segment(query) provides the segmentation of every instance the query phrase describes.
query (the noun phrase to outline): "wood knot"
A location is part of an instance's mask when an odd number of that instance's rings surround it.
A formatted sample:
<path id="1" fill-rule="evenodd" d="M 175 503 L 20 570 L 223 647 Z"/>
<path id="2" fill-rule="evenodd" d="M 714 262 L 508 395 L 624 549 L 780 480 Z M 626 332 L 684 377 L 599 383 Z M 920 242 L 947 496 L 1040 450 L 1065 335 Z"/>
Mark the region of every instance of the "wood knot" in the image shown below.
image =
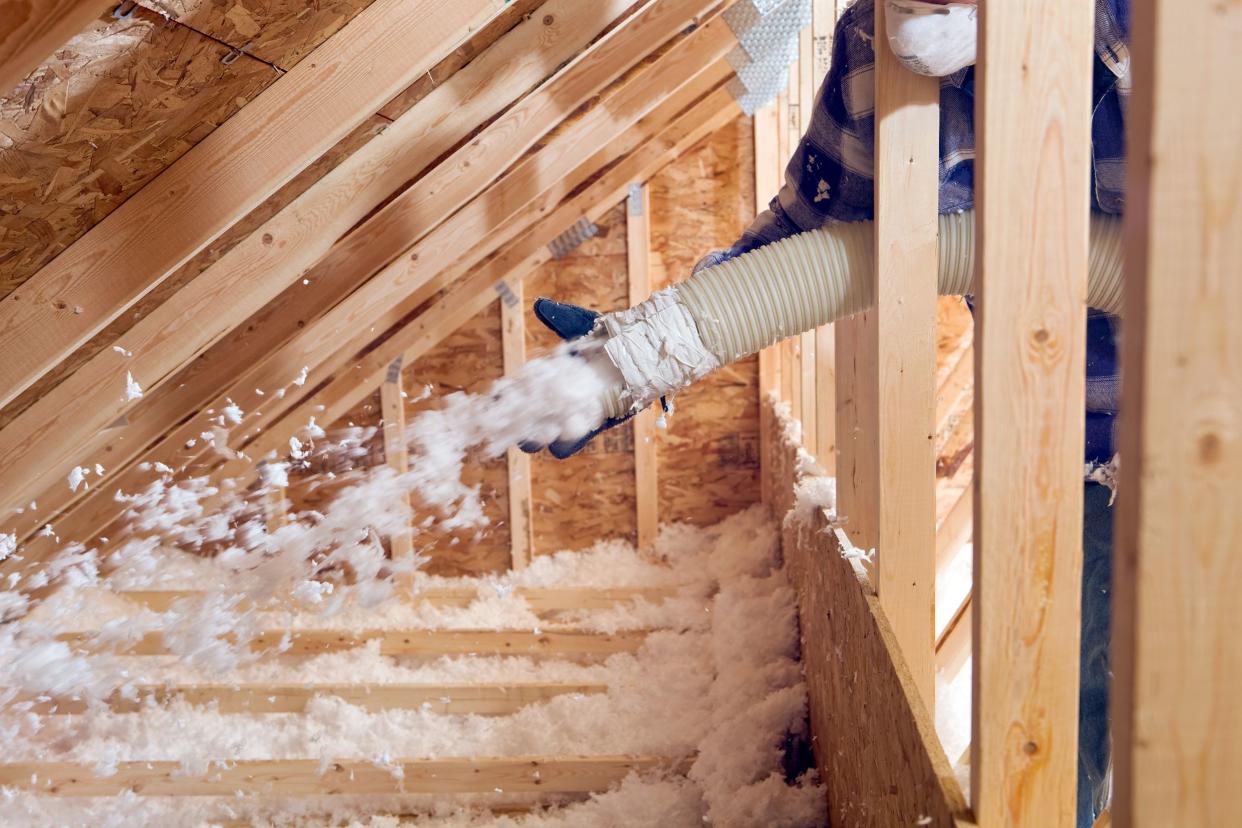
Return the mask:
<path id="1" fill-rule="evenodd" d="M 554 21 L 554 16 L 550 14 L 543 16 L 542 22 L 546 26 L 551 25 Z"/>
<path id="2" fill-rule="evenodd" d="M 270 233 L 264 233 L 261 238 L 262 243 L 265 245 L 270 245 L 273 243 L 274 239 L 273 235 Z"/>
<path id="3" fill-rule="evenodd" d="M 1028 755 L 1035 755 L 1038 751 L 1038 745 L 1032 741 L 1027 741 L 1023 746 L 1023 751 Z"/>
<path id="4" fill-rule="evenodd" d="M 1201 435 L 1198 442 L 1199 456 L 1202 463 L 1209 465 L 1217 463 L 1220 459 L 1222 452 L 1221 440 L 1218 434 L 1212 433 Z"/>
<path id="5" fill-rule="evenodd" d="M 1033 336 L 1034 341 L 1042 345 L 1048 341 L 1050 337 L 1050 334 L 1048 330 L 1044 328 L 1039 328 L 1034 331 Z"/>

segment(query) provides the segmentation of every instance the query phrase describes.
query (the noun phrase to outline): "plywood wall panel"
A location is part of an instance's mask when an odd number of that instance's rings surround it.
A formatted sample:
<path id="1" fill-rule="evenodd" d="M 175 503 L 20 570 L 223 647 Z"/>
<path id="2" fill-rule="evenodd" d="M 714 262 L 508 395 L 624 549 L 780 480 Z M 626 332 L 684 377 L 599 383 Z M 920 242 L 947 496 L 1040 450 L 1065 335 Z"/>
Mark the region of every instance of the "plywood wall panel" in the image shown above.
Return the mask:
<path id="1" fill-rule="evenodd" d="M 460 68 L 472 60 L 541 5 L 545 0 L 510 0 L 509 4 L 489 22 L 444 58 L 426 74 L 382 108 L 379 114 L 388 119 L 395 120 L 436 87 L 445 81 Z"/>
<path id="2" fill-rule="evenodd" d="M 291 464 L 288 475 L 289 485 L 286 495 L 288 514 L 310 510 L 323 511 L 329 506 L 338 491 L 356 480 L 350 472 L 361 472 L 371 467 L 383 465 L 382 440 L 378 432 L 380 404 L 379 388 L 336 421 L 325 428 L 332 440 L 340 440 L 346 436 L 346 429 L 357 428 L 364 429 L 367 436 L 361 452 L 356 456 L 347 457 L 333 452 L 319 453 L 313 452 L 304 462 Z M 359 530 L 367 528 L 360 522 Z"/>
<path id="3" fill-rule="evenodd" d="M 936 383 L 938 387 L 953 369 L 964 351 L 970 348 L 973 342 L 973 317 L 963 298 L 954 296 L 943 296 L 938 299 L 936 333 Z"/>
<path id="4" fill-rule="evenodd" d="M 720 371 L 677 396 L 666 430 L 659 430 L 660 521 L 685 521 L 705 526 L 759 500 L 759 407 L 757 358 L 750 358 Z M 686 279 L 699 258 L 709 251 L 731 245 L 754 216 L 753 139 L 750 118 L 740 117 L 732 124 L 714 133 L 650 181 L 653 278 L 657 288 Z"/>
<path id="5" fill-rule="evenodd" d="M 508 488 L 506 457 L 490 458 L 476 452 L 468 457 L 462 479 L 465 484 L 478 487 L 488 523 L 481 527 L 447 531 L 435 522 L 414 532 L 414 551 L 430 559 L 425 568 L 430 573 L 445 575 L 474 575 L 502 571 L 509 567 Z M 477 393 L 502 375 L 500 315 L 497 303 L 462 325 L 433 350 L 403 370 L 407 425 L 421 412 L 436 407 L 445 395 L 456 392 Z M 310 461 L 308 468 L 290 473 L 290 509 L 323 509 L 346 479 L 332 480 L 329 471 L 339 475 L 350 470 L 384 466 L 381 399 L 378 388 L 327 428 L 330 436 L 342 436 L 349 427 L 369 430 L 358 462 L 343 462 L 338 458 Z M 411 497 L 415 515 L 411 524 L 418 526 L 428 517 L 443 517 L 419 504 L 416 493 Z M 410 453 L 410 466 L 417 466 L 418 454 Z"/>
<path id="6" fill-rule="evenodd" d="M 446 532 L 434 525 L 414 534 L 415 552 L 432 558 L 426 569 L 438 575 L 470 575 L 507 570 L 510 562 L 510 537 L 508 523 L 508 475 L 505 455 L 490 459 L 476 453 L 469 458 L 463 477 L 465 484 L 480 486 L 482 503 L 489 523 L 481 528 Z M 492 303 L 486 310 L 476 315 L 437 346 L 403 371 L 404 386 L 408 396 L 406 416 L 409 423 L 422 411 L 437 405 L 437 400 L 447 394 L 460 391 L 471 393 L 483 391 L 503 373 L 501 317 L 498 303 Z M 430 513 L 419 507 L 415 495 L 416 524 Z M 426 399 L 418 400 L 429 384 L 431 394 Z M 410 464 L 416 465 L 419 457 L 411 453 Z"/>
<path id="7" fill-rule="evenodd" d="M 637 529 L 634 490 L 633 433 L 629 423 L 605 433 L 588 445 L 580 454 L 566 460 L 557 460 L 544 453 L 534 456 L 532 464 L 532 513 L 535 555 L 567 549 L 581 549 L 609 536 L 635 540 Z M 524 291 L 529 301 L 541 296 L 576 304 L 604 312 L 624 308 L 629 304 L 624 205 L 617 205 L 598 224 L 601 232 L 559 260 L 552 260 L 527 277 Z M 527 357 L 534 358 L 554 347 L 560 341 L 526 309 Z"/>
<path id="8" fill-rule="evenodd" d="M 343 160 L 376 135 L 388 121 L 377 115 L 369 119 L 296 177 L 147 294 L 85 344 L 42 377 L 0 411 L 0 429 L 17 416 L 42 395 L 48 392 L 94 355 L 109 346 L 136 323 L 226 254 L 229 250 L 298 196 Z M 274 324 L 268 307 L 263 309 L 240 326 L 229 338 L 245 337 Z M 188 365 L 173 382 L 176 386 L 189 383 L 204 372 L 213 355 L 210 349 L 204 357 Z M 340 291 L 326 290 L 323 299 L 323 307 L 329 307 L 341 298 Z M 288 291 L 303 291 L 315 288 L 299 283 L 290 287 Z M 274 328 L 261 331 L 263 335 L 276 333 Z M 222 380 L 212 385 L 213 390 L 221 386 Z M 155 394 L 170 393 L 161 388 Z M 232 378 L 234 372 L 228 372 L 226 378 Z M 227 341 L 219 344 L 222 351 Z"/>
<path id="9" fill-rule="evenodd" d="M 130 19 L 102 21 L 73 39 L 0 103 L 0 297 L 7 294 L 219 125 L 279 76 L 275 70 L 259 61 L 244 56 L 227 65 L 221 62 L 229 47 L 141 8 Z"/>
<path id="10" fill-rule="evenodd" d="M 708 524 L 759 500 L 757 359 L 752 358 L 727 368 L 679 396 L 667 430 L 660 431 L 660 519 Z M 695 261 L 706 251 L 732 243 L 753 213 L 750 122 L 742 117 L 701 143 L 651 181 L 652 259 L 658 284 L 688 276 Z M 604 433 L 577 456 L 560 462 L 543 453 L 532 458 L 532 516 L 535 554 L 585 548 L 599 540 L 617 537 L 634 540 L 637 531 L 632 428 L 627 424 Z M 629 305 L 624 205 L 618 204 L 598 224 L 601 232 L 559 260 L 552 260 L 527 276 L 524 288 L 528 302 L 541 295 L 607 312 Z M 479 391 L 501 374 L 503 361 L 498 302 L 405 371 L 405 387 L 412 399 L 431 383 L 433 398 L 409 406 L 409 417 L 453 390 Z M 464 480 L 481 485 L 492 526 L 476 537 L 474 532 L 439 535 L 434 530 L 415 535 L 415 547 L 432 558 L 431 571 L 449 573 L 496 571 L 508 567 L 507 483 L 504 459 L 473 458 L 468 463 Z M 555 347 L 560 341 L 525 308 L 528 356 L 535 357 Z M 365 400 L 337 424 L 377 425 L 378 398 Z"/>
<path id="11" fill-rule="evenodd" d="M 134 324 L 225 254 L 237 243 L 373 137 L 392 118 L 397 117 L 484 50 L 524 16 L 539 5 L 543 0 L 521 0 L 511 5 L 382 110 L 365 122 L 250 214 L 206 248 L 83 346 L 0 411 L 1 428 L 98 352 L 107 347 Z M 244 337 L 260 327 L 269 328 L 273 322 L 267 307 L 238 329 Z M 188 382 L 201 372 L 204 360 L 199 360 L 184 370 L 176 383 Z M 322 305 L 327 308 L 340 300 L 340 296 L 330 290 L 323 295 Z M 5 208 L 0 205 L 0 252 L 3 248 Z M 80 228 L 83 233 L 95 220 L 87 220 Z M 0 168 L 4 167 L 5 153 L 0 149 Z M 161 8 L 160 2 L 149 2 L 151 9 Z M 289 289 L 304 291 L 306 287 L 299 284 Z M 118 144 L 112 148 L 125 152 L 127 148 Z M 5 183 L 0 176 L 0 194 Z M 0 277 L 5 273 L 0 260 Z"/>
<path id="12" fill-rule="evenodd" d="M 194 29 L 268 63 L 287 69 L 299 61 L 373 2 L 373 0 L 321 0 L 311 3 L 299 0 L 142 0 L 142 4 Z"/>

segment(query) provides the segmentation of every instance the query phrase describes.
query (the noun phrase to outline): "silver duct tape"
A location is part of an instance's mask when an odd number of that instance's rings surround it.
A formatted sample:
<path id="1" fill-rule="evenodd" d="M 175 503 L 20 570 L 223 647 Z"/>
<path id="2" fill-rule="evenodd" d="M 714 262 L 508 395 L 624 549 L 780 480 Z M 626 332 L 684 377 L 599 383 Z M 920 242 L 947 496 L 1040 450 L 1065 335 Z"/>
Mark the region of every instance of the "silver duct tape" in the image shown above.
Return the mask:
<path id="1" fill-rule="evenodd" d="M 754 62 L 747 52 L 739 46 L 734 46 L 726 55 L 726 60 L 730 65 L 735 73 L 740 71 Z"/>
<path id="2" fill-rule="evenodd" d="M 746 115 L 753 115 L 756 110 L 764 106 L 779 94 L 784 88 L 784 80 L 781 86 L 773 88 L 753 91 L 749 89 L 736 77 L 729 81 L 727 88 L 739 106 Z"/>
<path id="3" fill-rule="evenodd" d="M 568 229 L 554 239 L 547 246 L 554 259 L 560 259 L 587 240 L 598 234 L 599 230 L 598 226 L 583 216 Z"/>
<path id="4" fill-rule="evenodd" d="M 785 87 L 788 77 L 788 69 L 797 57 L 797 42 L 791 44 L 787 52 L 775 52 L 761 60 L 749 60 L 734 66 L 736 75 L 748 89 L 753 91 L 770 89 L 774 87 L 779 91 Z"/>
<path id="5" fill-rule="evenodd" d="M 762 15 L 766 15 L 771 13 L 788 0 L 749 0 Z"/>
<path id="6" fill-rule="evenodd" d="M 741 46 L 753 59 L 762 61 L 770 53 L 781 49 L 791 40 L 796 42 L 799 31 L 811 23 L 811 0 L 786 0 L 765 13 L 756 5 L 760 0 L 744 0 L 727 9 L 723 16 Z"/>
<path id="7" fill-rule="evenodd" d="M 506 281 L 502 279 L 496 282 L 494 286 L 496 292 L 505 305 L 509 307 L 513 307 L 517 305 L 519 300 L 516 294 Z"/>

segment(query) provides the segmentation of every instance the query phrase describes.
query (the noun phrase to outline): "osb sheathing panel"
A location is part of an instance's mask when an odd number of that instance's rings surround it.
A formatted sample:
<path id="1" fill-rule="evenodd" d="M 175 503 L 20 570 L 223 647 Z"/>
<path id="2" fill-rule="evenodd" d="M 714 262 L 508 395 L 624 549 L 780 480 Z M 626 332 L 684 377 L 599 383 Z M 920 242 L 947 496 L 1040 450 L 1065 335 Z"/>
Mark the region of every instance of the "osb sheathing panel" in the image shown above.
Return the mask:
<path id="1" fill-rule="evenodd" d="M 970 347 L 973 341 L 973 318 L 964 300 L 960 297 L 939 297 L 937 309 L 937 327 L 936 380 L 938 385 L 955 366 L 963 351 Z"/>
<path id="2" fill-rule="evenodd" d="M 532 514 L 535 554 L 544 554 L 567 549 L 582 549 L 604 538 L 618 537 L 635 540 L 637 530 L 632 426 L 628 423 L 603 434 L 576 456 L 558 461 L 541 452 L 532 461 Z M 625 308 L 629 303 L 624 205 L 618 205 L 597 222 L 600 232 L 562 258 L 548 262 L 526 278 L 524 285 L 528 303 L 540 295 L 604 312 Z M 528 359 L 553 348 L 560 341 L 535 318 L 528 306 L 525 317 Z"/>
<path id="3" fill-rule="evenodd" d="M 486 25 L 444 58 L 441 62 L 382 108 L 379 113 L 387 118 L 395 120 L 432 89 L 445 81 L 462 66 L 472 60 L 499 38 L 519 23 L 522 19 L 540 6 L 546 0 L 511 0 L 509 4 Z"/>
<path id="4" fill-rule="evenodd" d="M 973 478 L 973 378 L 967 373 L 967 380 L 971 386 L 958 402 L 957 413 L 948 419 L 945 432 L 935 436 L 936 464 L 937 525 L 944 520 L 948 513 L 971 485 Z M 938 309 L 937 332 L 937 359 L 936 378 L 939 386 L 962 359 L 969 358 L 967 351 L 973 342 L 973 318 L 964 300 L 958 297 L 941 297 Z"/>
<path id="5" fill-rule="evenodd" d="M 500 307 L 493 302 L 486 310 L 474 316 L 433 349 L 404 369 L 403 378 L 407 398 L 406 415 L 408 423 L 422 411 L 435 406 L 440 398 L 454 392 L 476 393 L 484 390 L 503 373 Z M 510 536 L 508 522 L 507 462 L 505 457 L 489 458 L 474 453 L 468 460 L 462 479 L 467 485 L 480 486 L 482 504 L 488 524 L 480 528 L 446 532 L 434 524 L 414 536 L 415 550 L 431 558 L 426 571 L 447 575 L 470 575 L 507 570 L 510 562 Z M 431 514 L 415 501 L 416 525 Z M 418 401 L 429 385 L 431 396 Z"/>
<path id="6" fill-rule="evenodd" d="M 387 121 L 377 115 L 370 118 L 262 204 L 163 281 L 86 343 L 52 369 L 0 411 L 0 429 L 99 352 L 105 349 L 140 320 L 222 257 L 233 247 L 378 133 Z M 298 319 L 271 319 L 266 307 L 244 323 L 218 347 L 222 350 L 238 337 L 262 337 L 265 349 L 270 349 L 296 331 Z M 161 387 L 155 394 L 175 393 L 172 389 L 191 383 L 199 384 L 199 377 L 211 369 L 214 353 L 210 349 L 205 356 L 187 366 L 173 382 Z M 345 295 L 331 285 L 304 285 L 299 282 L 289 287 L 289 291 L 322 290 L 324 309 L 333 305 Z M 235 368 L 221 371 L 216 365 L 218 379 L 210 382 L 211 391 L 221 387 L 222 383 L 237 376 Z M 152 396 L 144 399 L 142 405 L 154 400 Z"/>
<path id="7" fill-rule="evenodd" d="M 6 295 L 276 79 L 279 73 L 256 59 L 243 57 L 229 64 L 221 63 L 229 47 L 141 8 L 126 20 L 107 18 L 69 42 L 0 103 L 0 296 Z"/>
<path id="8" fill-rule="evenodd" d="M 487 458 L 477 453 L 468 456 L 462 479 L 466 485 L 478 486 L 487 523 L 481 527 L 445 531 L 437 521 L 415 531 L 414 550 L 430 559 L 424 571 L 444 575 L 472 575 L 503 571 L 510 566 L 507 469 L 506 458 Z M 501 327 L 499 306 L 494 304 L 465 323 L 432 350 L 403 370 L 407 424 L 423 411 L 436 407 L 445 395 L 456 392 L 476 393 L 483 390 L 502 374 Z M 330 436 L 340 437 L 350 428 L 371 429 L 371 437 L 364 442 L 363 456 L 353 463 L 311 461 L 308 468 L 290 474 L 290 503 L 294 509 L 322 509 L 342 484 L 327 474 L 383 465 L 381 398 L 378 390 L 361 400 L 327 429 Z M 444 516 L 428 509 L 414 496 L 410 502 L 414 509 L 413 525 L 418 526 L 426 519 Z"/>
<path id="9" fill-rule="evenodd" d="M 374 0 L 319 0 L 313 3 L 301 0 L 155 0 L 142 0 L 142 4 L 211 37 L 283 69 L 291 67 L 371 4 Z"/>
<path id="10" fill-rule="evenodd" d="M 361 434 L 365 436 L 360 453 L 354 457 L 335 452 L 320 454 L 312 452 L 310 457 L 300 464 L 293 464 L 289 470 L 289 485 L 286 491 L 288 511 L 292 513 L 310 510 L 323 511 L 332 501 L 339 489 L 357 480 L 350 473 L 360 473 L 384 462 L 381 436 L 377 428 L 380 421 L 380 395 L 377 389 L 357 403 L 352 409 L 325 429 L 331 441 L 339 441 L 347 437 L 347 429 L 361 429 Z M 360 524 L 359 529 L 366 529 L 365 524 Z"/>
<path id="11" fill-rule="evenodd" d="M 758 428 L 759 414 L 757 358 L 753 357 L 719 371 L 678 395 L 666 429 L 657 431 L 661 521 L 685 521 L 706 526 L 759 500 Z M 743 117 L 712 134 L 650 181 L 652 263 L 656 288 L 688 278 L 694 265 L 707 251 L 732 245 L 754 216 L 753 142 L 750 119 Z"/>
<path id="12" fill-rule="evenodd" d="M 98 352 L 106 348 L 143 317 L 219 259 L 235 245 L 377 134 L 391 117 L 398 117 L 505 33 L 543 0 L 522 0 L 511 5 L 381 111 L 370 118 L 233 227 L 169 277 L 118 318 L 0 411 L 1 428 Z M 227 353 L 238 337 L 254 340 L 254 353 L 266 353 L 285 341 L 309 320 L 288 318 L 280 310 L 284 300 L 285 293 L 238 327 L 237 332 L 182 371 L 175 381 L 162 387 L 155 394 L 185 396 L 181 389 L 203 387 L 207 391 L 186 402 L 186 408 L 194 405 L 199 398 L 210 399 L 235 373 L 220 364 L 216 353 Z M 317 291 L 319 307 L 330 308 L 345 296 L 336 282 L 311 273 L 311 286 L 295 283 L 287 291 Z M 149 396 L 142 405 L 156 400 Z"/>
<path id="13" fill-rule="evenodd" d="M 792 520 L 782 526 L 782 549 L 798 599 L 803 669 L 806 679 L 815 760 L 828 789 L 829 819 L 831 826 L 897 826 L 902 825 L 965 826 L 966 802 L 934 730 L 934 718 L 923 704 L 871 587 L 859 580 L 854 562 L 843 557 L 822 511 L 805 520 Z M 799 478 L 798 446 L 786 441 L 780 416 L 770 417 L 775 517 L 779 520 L 792 505 L 794 484 Z"/>

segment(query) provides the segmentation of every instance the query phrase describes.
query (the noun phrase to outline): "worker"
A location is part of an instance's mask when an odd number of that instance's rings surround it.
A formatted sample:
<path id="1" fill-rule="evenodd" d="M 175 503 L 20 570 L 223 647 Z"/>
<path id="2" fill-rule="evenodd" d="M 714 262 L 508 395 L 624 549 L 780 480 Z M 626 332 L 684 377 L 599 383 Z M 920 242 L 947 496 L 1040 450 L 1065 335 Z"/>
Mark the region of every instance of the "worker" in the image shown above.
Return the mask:
<path id="1" fill-rule="evenodd" d="M 873 303 L 873 85 L 875 0 L 859 0 L 841 15 L 835 30 L 831 68 L 817 96 L 811 124 L 788 165 L 783 189 L 730 248 L 707 255 L 687 280 L 630 309 L 606 315 L 542 298 L 534 304 L 537 317 L 563 338 L 576 340 L 580 353 L 613 380 L 606 429 L 716 369 L 776 342 L 862 310 Z M 1114 325 L 1120 306 L 1121 254 L 1119 217 L 1124 201 L 1124 113 L 1129 84 L 1128 0 L 1096 0 L 1092 105 L 1092 244 L 1087 322 L 1086 459 L 1089 468 L 1107 468 L 1113 457 L 1113 426 L 1118 394 Z M 940 77 L 940 293 L 968 296 L 973 278 L 973 214 L 975 9 L 973 2 L 886 0 L 886 39 L 902 63 L 914 71 Z M 1110 487 L 1087 481 L 1084 491 L 1082 618 L 1077 825 L 1089 828 L 1105 803 L 1108 785 L 1108 705 L 1112 523 Z M 598 430 L 583 438 L 553 443 L 548 449 L 560 458 L 578 451 Z"/>

